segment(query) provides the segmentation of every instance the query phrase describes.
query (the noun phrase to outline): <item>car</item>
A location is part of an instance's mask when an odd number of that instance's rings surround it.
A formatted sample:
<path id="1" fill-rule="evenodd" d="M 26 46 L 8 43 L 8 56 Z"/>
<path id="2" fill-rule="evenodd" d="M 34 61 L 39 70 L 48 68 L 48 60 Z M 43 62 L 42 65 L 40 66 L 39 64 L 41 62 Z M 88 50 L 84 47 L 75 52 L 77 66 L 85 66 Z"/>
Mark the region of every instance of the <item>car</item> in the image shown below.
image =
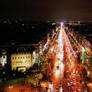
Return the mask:
<path id="1" fill-rule="evenodd" d="M 7 88 L 12 89 L 13 87 L 13 85 L 9 85 L 9 87 Z"/>
<path id="2" fill-rule="evenodd" d="M 60 89 L 56 88 L 56 92 L 59 92 L 59 90 Z"/>
<path id="3" fill-rule="evenodd" d="M 57 70 L 59 70 L 59 65 L 56 66 Z"/>
<path id="4" fill-rule="evenodd" d="M 41 81 L 40 83 L 41 87 L 46 88 L 47 88 L 49 84 L 48 81 Z"/>
<path id="5" fill-rule="evenodd" d="M 60 86 L 59 92 L 63 92 L 63 85 L 61 83 Z"/>

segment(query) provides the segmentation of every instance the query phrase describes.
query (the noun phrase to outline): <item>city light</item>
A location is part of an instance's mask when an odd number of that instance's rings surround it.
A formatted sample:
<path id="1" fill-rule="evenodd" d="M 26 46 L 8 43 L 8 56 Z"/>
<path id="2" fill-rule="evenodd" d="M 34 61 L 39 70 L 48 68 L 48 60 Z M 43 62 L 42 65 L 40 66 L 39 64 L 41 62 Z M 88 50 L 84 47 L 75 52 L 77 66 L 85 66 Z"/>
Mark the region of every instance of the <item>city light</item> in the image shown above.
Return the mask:
<path id="1" fill-rule="evenodd" d="M 59 23 L 54 23 L 54 26 L 52 23 L 51 30 L 50 27 L 46 29 L 50 29 L 45 35 L 47 35 L 42 38 L 44 39 L 36 44 L 28 44 L 23 46 L 22 48 L 28 49 L 28 54 L 26 50 L 21 53 L 20 52 L 16 53 L 9 53 L 10 55 L 9 60 L 6 58 L 8 58 L 7 54 L 6 56 L 2 56 L 1 54 L 0 61 L 1 66 L 0 71 L 0 86 L 1 88 L 4 84 L 3 90 L 8 92 L 53 92 L 84 92 L 86 87 L 87 92 L 92 92 L 87 88 L 92 88 L 92 83 L 90 83 L 90 81 L 92 78 L 92 67 L 90 63 L 91 63 L 92 55 L 91 46 L 90 42 L 85 39 L 87 38 L 83 38 L 79 36 L 80 33 L 77 34 L 77 32 L 73 30 L 73 27 L 69 25 L 65 24 L 63 22 Z M 22 46 L 20 44 L 18 48 L 18 46 L 12 47 L 12 49 L 18 49 Z M 8 60 L 8 63 L 10 63 L 10 67 L 9 65 L 3 66 L 5 65 L 7 60 Z M 29 50 L 28 48 L 31 48 L 32 45 L 33 47 L 32 51 L 31 49 Z M 7 66 L 8 66 L 10 70 L 7 69 Z M 23 27 L 25 26 L 27 25 L 23 25 Z M 2 90 L 3 89 L 0 89 L 1 92 Z M 33 30 L 35 28 L 34 26 Z M 82 42 L 81 40 L 82 38 Z"/>
<path id="2" fill-rule="evenodd" d="M 59 23 L 61 24 L 61 28 L 64 24 L 63 22 Z"/>

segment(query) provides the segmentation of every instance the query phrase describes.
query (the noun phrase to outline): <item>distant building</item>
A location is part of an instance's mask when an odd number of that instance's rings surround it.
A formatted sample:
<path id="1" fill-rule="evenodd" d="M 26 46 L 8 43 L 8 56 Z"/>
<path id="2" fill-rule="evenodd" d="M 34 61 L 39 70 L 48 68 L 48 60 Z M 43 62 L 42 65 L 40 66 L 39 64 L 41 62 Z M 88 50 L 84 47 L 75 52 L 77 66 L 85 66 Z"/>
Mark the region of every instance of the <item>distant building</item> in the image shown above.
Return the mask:
<path id="1" fill-rule="evenodd" d="M 16 54 L 12 54 L 11 57 L 11 66 L 12 70 L 16 70 L 24 72 L 25 70 L 26 72 L 26 69 L 30 68 L 32 65 L 32 55 L 29 53 L 20 53 Z"/>
<path id="2" fill-rule="evenodd" d="M 32 58 L 32 63 L 34 64 L 38 64 L 39 62 L 39 53 L 38 55 L 37 51 L 33 51 Z"/>
<path id="3" fill-rule="evenodd" d="M 4 48 L 1 52 L 0 60 L 0 64 L 4 67 L 7 62 L 7 52 Z"/>

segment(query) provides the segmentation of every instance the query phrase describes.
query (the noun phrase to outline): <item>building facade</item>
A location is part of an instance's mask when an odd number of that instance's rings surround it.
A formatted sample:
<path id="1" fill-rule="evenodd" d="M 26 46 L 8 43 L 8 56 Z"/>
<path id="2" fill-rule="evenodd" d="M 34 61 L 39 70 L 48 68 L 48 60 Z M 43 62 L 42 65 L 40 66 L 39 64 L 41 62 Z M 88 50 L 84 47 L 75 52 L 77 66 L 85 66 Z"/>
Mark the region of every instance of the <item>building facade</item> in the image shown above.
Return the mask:
<path id="1" fill-rule="evenodd" d="M 17 54 L 12 54 L 11 57 L 11 66 L 12 70 L 22 71 L 23 72 L 30 68 L 32 65 L 32 55 L 29 53 L 19 53 Z"/>

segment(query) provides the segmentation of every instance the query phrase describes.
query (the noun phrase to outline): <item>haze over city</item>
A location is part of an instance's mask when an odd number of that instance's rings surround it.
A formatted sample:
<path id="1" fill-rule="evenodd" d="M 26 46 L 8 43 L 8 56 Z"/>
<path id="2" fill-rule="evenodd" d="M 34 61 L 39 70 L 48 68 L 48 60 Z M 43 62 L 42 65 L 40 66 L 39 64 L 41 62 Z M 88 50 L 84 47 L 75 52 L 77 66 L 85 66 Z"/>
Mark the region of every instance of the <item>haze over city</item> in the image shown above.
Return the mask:
<path id="1" fill-rule="evenodd" d="M 57 20 L 62 21 L 62 19 L 67 20 L 88 20 L 92 19 L 92 1 L 90 0 L 68 0 L 70 1 L 64 0 L 43 0 L 45 1 L 41 0 L 37 1 L 37 0 L 12 0 L 14 1 L 10 0 L 1 0 L 0 3 L 0 16 L 3 17 L 22 17 L 34 20 L 42 20 L 40 21 L 49 20 L 55 20 L 55 21 Z"/>

